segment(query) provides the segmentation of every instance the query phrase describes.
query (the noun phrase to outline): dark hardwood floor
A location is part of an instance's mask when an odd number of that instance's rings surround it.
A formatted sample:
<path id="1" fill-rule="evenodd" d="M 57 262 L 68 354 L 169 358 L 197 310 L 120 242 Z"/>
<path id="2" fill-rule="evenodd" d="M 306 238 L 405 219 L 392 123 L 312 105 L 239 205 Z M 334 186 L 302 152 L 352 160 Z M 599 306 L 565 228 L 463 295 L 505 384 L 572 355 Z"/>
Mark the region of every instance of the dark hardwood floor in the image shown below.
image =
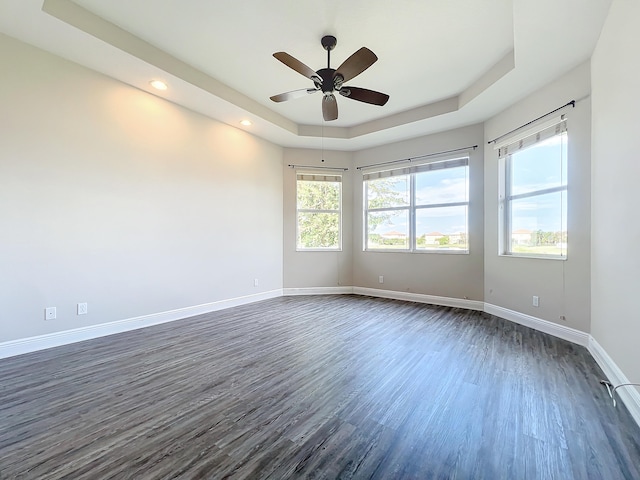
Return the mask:
<path id="1" fill-rule="evenodd" d="M 0 361 L 0 479 L 334 478 L 499 479 L 640 479 L 640 430 L 622 404 L 615 409 L 599 380 L 605 376 L 584 348 L 480 312 L 358 296 L 282 297 L 145 329 L 11 358 Z"/>

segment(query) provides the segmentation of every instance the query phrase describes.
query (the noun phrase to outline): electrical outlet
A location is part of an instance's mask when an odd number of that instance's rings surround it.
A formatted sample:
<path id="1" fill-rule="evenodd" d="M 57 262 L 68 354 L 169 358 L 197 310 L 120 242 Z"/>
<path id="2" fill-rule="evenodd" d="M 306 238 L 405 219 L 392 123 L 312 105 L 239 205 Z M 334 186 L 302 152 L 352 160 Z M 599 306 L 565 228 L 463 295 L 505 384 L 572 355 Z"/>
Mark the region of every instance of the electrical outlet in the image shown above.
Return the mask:
<path id="1" fill-rule="evenodd" d="M 256 277 L 254 280 L 254 287 L 258 287 L 259 285 L 259 281 Z"/>
<path id="2" fill-rule="evenodd" d="M 539 297 L 537 296 L 533 296 L 533 302 L 532 302 L 534 307 L 538 307 L 539 305 Z"/>
<path id="3" fill-rule="evenodd" d="M 382 284 L 384 283 L 384 278 L 381 274 L 379 277 L 379 283 Z"/>
<path id="4" fill-rule="evenodd" d="M 77 315 L 84 315 L 88 313 L 88 305 L 85 301 L 85 303 L 78 303 L 77 306 Z"/>
<path id="5" fill-rule="evenodd" d="M 51 320 L 56 319 L 56 307 L 47 307 L 45 310 L 45 320 Z"/>

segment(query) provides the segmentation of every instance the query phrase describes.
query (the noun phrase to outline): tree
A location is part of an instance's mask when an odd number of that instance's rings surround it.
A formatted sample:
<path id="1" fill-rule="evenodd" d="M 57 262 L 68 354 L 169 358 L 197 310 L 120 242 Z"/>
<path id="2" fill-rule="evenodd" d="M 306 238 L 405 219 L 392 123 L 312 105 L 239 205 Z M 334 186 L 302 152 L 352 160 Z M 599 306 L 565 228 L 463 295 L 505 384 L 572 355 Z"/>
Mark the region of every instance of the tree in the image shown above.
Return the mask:
<path id="1" fill-rule="evenodd" d="M 316 213 L 300 212 L 298 215 L 298 246 L 304 248 L 339 248 L 339 214 L 331 213 Z"/>
<path id="2" fill-rule="evenodd" d="M 533 245 L 538 246 L 543 246 L 554 245 L 557 243 L 556 238 L 556 234 L 553 232 L 538 230 L 532 234 L 533 240 Z"/>
<path id="3" fill-rule="evenodd" d="M 438 238 L 438 241 L 439 245 L 443 246 L 445 245 L 449 245 L 450 241 L 450 237 L 447 235 L 441 236 L 443 237 Z"/>
<path id="4" fill-rule="evenodd" d="M 368 209 L 373 209 L 404 205 L 406 201 L 401 192 L 394 188 L 401 179 L 397 178 L 389 177 L 377 179 L 367 181 L 367 197 L 365 201 L 368 201 Z M 376 212 L 376 215 L 369 215 L 368 222 L 369 232 L 373 231 L 380 225 L 388 224 L 390 219 L 398 215 L 396 212 Z"/>
<path id="5" fill-rule="evenodd" d="M 297 243 L 299 248 L 338 248 L 340 240 L 340 218 L 341 182 L 310 180 L 297 180 L 297 220 L 298 236 Z M 399 179 L 395 178 L 385 178 L 367 181 L 369 208 L 382 208 L 392 206 L 404 205 L 406 200 L 402 192 L 397 187 Z M 368 218 L 369 232 L 373 232 L 378 226 L 388 223 L 398 213 L 394 212 L 377 212 Z M 390 241 L 389 244 L 404 243 L 403 239 Z M 382 239 L 378 234 L 378 243 L 386 243 L 389 239 Z M 369 239 L 373 241 L 374 237 L 370 235 Z"/>
<path id="6" fill-rule="evenodd" d="M 320 181 L 308 181 L 298 180 L 297 184 L 298 232 L 298 248 L 338 248 L 340 236 L 340 208 L 341 186 L 340 182 Z"/>

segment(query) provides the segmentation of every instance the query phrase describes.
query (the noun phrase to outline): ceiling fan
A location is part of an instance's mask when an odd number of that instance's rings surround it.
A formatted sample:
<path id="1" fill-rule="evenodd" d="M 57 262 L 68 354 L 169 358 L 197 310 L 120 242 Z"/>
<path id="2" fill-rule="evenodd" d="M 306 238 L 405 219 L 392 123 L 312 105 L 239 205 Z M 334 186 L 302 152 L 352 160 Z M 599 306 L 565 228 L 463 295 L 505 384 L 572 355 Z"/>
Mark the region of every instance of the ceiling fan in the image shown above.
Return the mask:
<path id="1" fill-rule="evenodd" d="M 362 102 L 380 106 L 385 105 L 389 98 L 387 94 L 362 88 L 348 86 L 343 84 L 364 71 L 377 61 L 377 57 L 372 51 L 365 47 L 360 48 L 348 58 L 336 69 L 330 68 L 330 53 L 336 45 L 337 41 L 334 36 L 324 36 L 321 41 L 323 47 L 327 52 L 327 68 L 314 71 L 309 67 L 285 52 L 277 52 L 272 55 L 286 65 L 314 82 L 314 88 L 296 90 L 269 97 L 273 102 L 281 102 L 298 98 L 320 91 L 324 94 L 322 102 L 323 117 L 325 121 L 330 121 L 338 118 L 338 111 L 337 102 L 333 92 L 337 91 L 341 96 Z"/>

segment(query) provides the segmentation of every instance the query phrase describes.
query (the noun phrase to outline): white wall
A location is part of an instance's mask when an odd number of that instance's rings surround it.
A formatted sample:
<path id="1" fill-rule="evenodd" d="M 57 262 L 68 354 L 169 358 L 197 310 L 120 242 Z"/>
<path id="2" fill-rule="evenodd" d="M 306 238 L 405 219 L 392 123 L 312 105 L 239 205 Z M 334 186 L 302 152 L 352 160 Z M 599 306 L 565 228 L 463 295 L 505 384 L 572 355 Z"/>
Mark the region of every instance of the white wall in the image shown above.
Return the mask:
<path id="1" fill-rule="evenodd" d="M 538 91 L 530 95 L 485 123 L 485 168 L 484 172 L 485 194 L 485 302 L 497 306 L 587 332 L 590 328 L 590 113 L 590 83 L 589 64 L 585 63 Z M 563 110 L 567 117 L 568 131 L 568 229 L 569 241 L 567 261 L 557 260 L 498 256 L 498 168 L 497 151 L 487 142 L 571 101 L 577 100 L 576 107 Z M 539 307 L 533 307 L 531 298 L 535 295 L 539 297 Z M 559 320 L 564 314 L 566 321 Z"/>
<path id="2" fill-rule="evenodd" d="M 470 254 L 405 253 L 395 252 L 363 252 L 363 185 L 361 172 L 354 169 L 354 191 L 353 202 L 354 216 L 353 273 L 355 286 L 456 298 L 482 301 L 483 297 L 483 190 L 482 174 L 483 152 L 482 146 L 483 135 L 482 125 L 476 125 L 356 152 L 354 156 L 354 167 L 368 165 L 477 145 L 480 147 L 470 151 L 470 187 L 469 230 Z M 384 284 L 378 284 L 379 275 L 384 276 Z"/>
<path id="3" fill-rule="evenodd" d="M 0 342 L 88 326 L 282 288 L 282 149 L 241 131 L 219 123 L 0 34 L 0 254 Z M 44 321 L 44 307 L 57 306 L 58 319 Z M 76 302 L 88 302 L 89 315 L 76 316 Z M 254 278 L 259 278 L 259 288 L 254 287 Z"/>
<path id="4" fill-rule="evenodd" d="M 351 180 L 353 175 L 352 155 L 348 152 L 311 150 L 307 149 L 284 149 L 284 183 L 283 187 L 284 223 L 283 255 L 284 259 L 284 288 L 302 288 L 352 286 L 352 245 L 353 219 L 352 184 Z M 342 190 L 343 205 L 342 212 L 342 251 L 324 252 L 296 251 L 296 169 L 287 167 L 289 165 L 299 165 L 317 167 L 328 167 L 347 168 L 347 171 L 339 172 L 343 175 Z"/>
<path id="5" fill-rule="evenodd" d="M 281 148 L 9 38 L 0 35 L 0 201 L 0 342 L 291 287 L 326 287 L 347 285 L 478 300 L 591 333 L 631 380 L 640 381 L 639 324 L 633 309 L 640 255 L 634 253 L 640 230 L 637 218 L 639 164 L 633 142 L 640 128 L 639 58 L 632 49 L 640 39 L 631 19 L 640 18 L 639 3 L 619 0 L 614 3 L 591 63 L 580 66 L 485 123 L 353 153 Z M 482 145 L 471 157 L 470 255 L 455 255 L 362 252 L 362 179 L 354 167 L 475 144 Z M 569 254 L 567 262 L 498 257 L 496 152 L 485 142 L 573 99 L 579 100 L 575 109 L 567 108 L 569 131 Z M 342 253 L 295 252 L 295 171 L 286 167 L 286 163 L 349 167 L 345 174 Z M 47 322 L 43 320 L 45 306 L 57 306 L 58 319 Z M 75 315 L 76 302 L 89 302 L 89 315 Z M 531 306 L 531 295 L 540 296 L 540 308 Z M 591 116 L 591 79 L 593 83 L 593 120 Z M 378 275 L 385 275 L 385 285 L 378 284 Z"/>
<path id="6" fill-rule="evenodd" d="M 636 301 L 640 284 L 640 253 L 638 249 L 640 238 L 640 190 L 639 186 L 640 172 L 639 138 L 640 128 L 640 30 L 637 25 L 640 14 L 640 1 L 617 0 L 613 3 L 593 56 L 591 65 L 593 106 L 592 141 L 592 266 L 591 282 L 592 314 L 592 335 L 631 381 L 640 383 L 640 321 Z"/>

